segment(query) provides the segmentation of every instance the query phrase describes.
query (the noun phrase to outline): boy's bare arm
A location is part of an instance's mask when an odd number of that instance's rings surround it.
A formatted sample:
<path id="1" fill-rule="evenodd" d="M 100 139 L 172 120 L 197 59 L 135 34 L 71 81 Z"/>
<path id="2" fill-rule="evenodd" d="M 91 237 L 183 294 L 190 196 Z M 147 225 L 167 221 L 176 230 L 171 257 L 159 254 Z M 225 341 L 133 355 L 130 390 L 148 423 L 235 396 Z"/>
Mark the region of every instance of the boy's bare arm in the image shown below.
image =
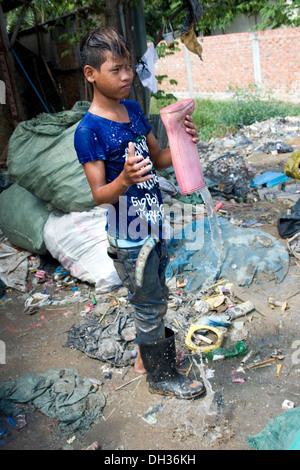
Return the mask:
<path id="1" fill-rule="evenodd" d="M 166 149 L 161 149 L 157 141 L 157 140 L 152 132 L 147 135 L 147 140 L 148 146 L 153 163 L 156 170 L 160 171 L 169 167 L 172 166 L 172 161 L 169 147 Z M 192 139 L 195 144 L 199 142 L 199 138 L 198 131 L 193 121 L 192 117 L 187 115 L 184 122 L 186 130 L 186 132 L 192 136 Z"/>
<path id="2" fill-rule="evenodd" d="M 104 161 L 96 161 L 88 162 L 83 165 L 85 173 L 91 189 L 94 200 L 96 205 L 107 204 L 113 204 L 118 202 L 120 196 L 122 196 L 131 185 L 135 183 L 140 183 L 150 179 L 154 176 L 152 174 L 144 176 L 152 167 L 149 159 L 141 160 L 140 156 L 135 156 L 134 145 L 130 142 L 128 149 L 128 157 L 124 165 L 124 169 L 116 179 L 110 183 L 106 183 L 105 165 Z"/>

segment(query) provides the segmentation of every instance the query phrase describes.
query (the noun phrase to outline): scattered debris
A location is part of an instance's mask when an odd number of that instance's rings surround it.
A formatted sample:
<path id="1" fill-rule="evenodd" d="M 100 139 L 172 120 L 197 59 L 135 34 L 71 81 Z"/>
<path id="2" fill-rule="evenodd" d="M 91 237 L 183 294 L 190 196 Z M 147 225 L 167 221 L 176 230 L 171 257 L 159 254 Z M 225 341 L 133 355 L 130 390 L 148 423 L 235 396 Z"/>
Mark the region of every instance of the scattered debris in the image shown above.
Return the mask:
<path id="1" fill-rule="evenodd" d="M 150 408 L 144 416 L 141 418 L 149 424 L 156 424 L 157 422 L 157 415 L 159 411 L 162 407 L 163 405 L 161 404 L 159 404 L 155 406 Z"/>
<path id="2" fill-rule="evenodd" d="M 266 158 L 295 151 L 294 143 L 288 143 L 300 129 L 300 118 L 276 119 L 242 128 L 235 136 L 198 143 L 198 150 L 209 190 L 218 203 L 214 202 L 225 242 L 223 246 L 225 257 L 221 272 L 217 272 L 215 283 L 202 291 L 201 282 L 214 262 L 215 250 L 208 242 L 200 257 L 198 252 L 187 255 L 186 251 L 173 251 L 168 280 L 170 291 L 166 324 L 176 332 L 176 341 L 179 347 L 187 347 L 188 352 L 177 350 L 177 363 L 186 375 L 194 374 L 194 359 L 199 354 L 205 365 L 204 375 L 207 379 L 215 379 L 215 371 L 207 367 L 214 361 L 235 358 L 229 364 L 228 383 L 248 384 L 252 377 L 260 375 L 257 369 L 270 367 L 269 371 L 278 383 L 285 377 L 284 355 L 279 348 L 271 354 L 256 350 L 251 342 L 251 327 L 257 327 L 256 321 L 271 314 L 291 312 L 290 301 L 273 293 L 262 301 L 253 297 L 243 286 L 260 282 L 260 276 L 281 282 L 285 277 L 291 257 L 300 259 L 299 214 L 300 183 L 285 171 L 256 171 L 248 157 L 263 154 Z M 90 394 L 102 397 L 98 390 L 107 387 L 112 392 L 120 390 L 141 379 L 143 374 L 126 381 L 122 375 L 122 384 L 116 387 L 111 386 L 116 374 L 121 368 L 134 363 L 137 353 L 136 333 L 126 292 L 112 273 L 114 292 L 108 285 L 103 292 L 99 283 L 80 279 L 67 259 L 65 246 L 61 248 L 63 265 L 53 257 L 50 269 L 44 264 L 48 256 L 16 249 L 7 238 L 2 238 L 0 268 L 1 308 L 8 304 L 7 295 L 11 287 L 24 294 L 24 312 L 32 316 L 39 314 L 38 320 L 25 330 L 8 327 L 7 332 L 16 333 L 20 337 L 45 324 L 51 319 L 72 316 L 75 305 L 80 321 L 69 329 L 66 347 L 77 349 L 93 359 L 98 359 L 107 365 L 101 380 L 89 377 L 85 382 Z M 277 211 L 278 221 L 285 224 L 288 251 L 273 237 L 261 230 L 252 229 L 266 224 L 275 224 L 262 204 L 259 213 L 252 211 L 253 203 L 267 203 L 275 207 L 278 201 L 284 201 L 286 214 Z M 96 217 L 93 209 L 78 216 L 53 212 L 48 224 L 48 241 L 59 227 L 69 223 L 72 230 L 92 227 L 86 217 Z M 171 171 L 159 178 L 165 201 L 172 204 L 181 202 L 199 205 L 202 201 L 199 195 L 183 198 L 179 193 Z M 162 404 L 150 408 L 142 418 L 149 424 L 155 424 Z M 206 231 L 204 212 L 195 211 L 192 220 L 184 219 L 184 225 L 196 220 L 202 220 Z M 26 416 L 21 413 L 13 418 L 14 423 L 27 424 Z M 282 410 L 291 410 L 296 405 L 288 399 L 282 403 Z M 0 420 L 0 437 L 5 437 L 8 427 Z M 96 441 L 83 450 L 97 450 L 101 447 Z M 13 259 L 17 259 L 17 269 L 10 270 Z M 1 268 L 9 257 L 9 271 Z M 79 427 L 73 422 L 69 431 Z M 40 315 L 41 309 L 52 313 Z"/>
<path id="3" fill-rule="evenodd" d="M 282 404 L 282 409 L 285 411 L 289 410 L 295 407 L 295 406 L 294 402 L 293 402 L 289 400 L 284 400 L 284 402 Z"/>
<path id="4" fill-rule="evenodd" d="M 142 373 L 141 375 L 138 376 L 121 385 L 113 389 L 114 390 L 116 391 L 139 379 L 143 377 Z"/>
<path id="5" fill-rule="evenodd" d="M 86 448 L 83 450 L 100 450 L 100 444 L 96 441 L 94 442 Z"/>
<path id="6" fill-rule="evenodd" d="M 252 364 L 248 366 L 244 367 L 244 370 L 247 370 L 264 366 L 269 365 L 269 363 L 274 361 L 277 359 L 275 358 L 269 358 L 269 359 Z"/>

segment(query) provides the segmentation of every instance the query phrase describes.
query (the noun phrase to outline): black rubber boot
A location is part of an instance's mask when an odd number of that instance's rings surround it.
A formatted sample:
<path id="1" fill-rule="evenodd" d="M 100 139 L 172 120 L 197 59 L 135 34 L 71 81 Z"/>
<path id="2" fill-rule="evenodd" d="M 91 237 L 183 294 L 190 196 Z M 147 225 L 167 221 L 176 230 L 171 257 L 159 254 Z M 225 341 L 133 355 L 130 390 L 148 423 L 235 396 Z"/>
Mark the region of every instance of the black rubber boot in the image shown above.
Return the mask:
<path id="1" fill-rule="evenodd" d="M 174 334 L 172 330 L 166 328 L 166 338 L 160 341 L 149 343 L 139 343 L 139 346 L 143 364 L 147 372 L 147 381 L 150 393 L 155 393 L 163 395 L 173 396 L 184 399 L 192 399 L 204 394 L 206 390 L 202 381 L 195 381 L 179 373 L 176 367 L 176 352 L 175 347 Z"/>

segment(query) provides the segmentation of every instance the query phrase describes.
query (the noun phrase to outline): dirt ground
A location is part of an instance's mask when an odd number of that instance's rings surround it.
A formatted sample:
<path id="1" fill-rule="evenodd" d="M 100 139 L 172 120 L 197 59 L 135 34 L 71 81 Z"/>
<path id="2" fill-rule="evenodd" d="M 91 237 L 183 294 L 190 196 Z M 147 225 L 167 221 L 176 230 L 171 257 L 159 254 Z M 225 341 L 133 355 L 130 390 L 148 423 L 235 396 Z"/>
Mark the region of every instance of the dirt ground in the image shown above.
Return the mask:
<path id="1" fill-rule="evenodd" d="M 249 333 L 246 341 L 248 351 L 253 351 L 253 359 L 264 361 L 276 356 L 273 362 L 259 368 L 255 367 L 242 372 L 237 372 L 243 356 L 217 361 L 204 361 L 201 369 L 195 360 L 189 374 L 204 377 L 207 387 L 206 397 L 193 401 L 186 401 L 149 394 L 145 376 L 139 376 L 132 366 L 116 368 L 89 357 L 78 350 L 65 347 L 68 331 L 72 325 L 81 321 L 84 306 L 80 303 L 56 306 L 46 305 L 31 315 L 24 313 L 24 300 L 26 295 L 10 289 L 0 307 L 0 323 L 1 339 L 6 344 L 6 364 L 0 365 L 0 383 L 29 374 L 41 373 L 50 369 L 76 368 L 82 378 L 97 378 L 101 383 L 98 390 L 105 395 L 106 401 L 102 416 L 95 421 L 88 431 L 63 437 L 58 433 L 56 421 L 28 408 L 25 412 L 27 425 L 19 430 L 14 428 L 0 440 L 0 450 L 82 450 L 97 440 L 102 451 L 125 450 L 181 451 L 200 450 L 248 450 L 247 438 L 261 432 L 269 421 L 283 412 L 282 403 L 286 400 L 292 401 L 296 406 L 300 406 L 300 366 L 295 347 L 299 340 L 300 322 L 300 268 L 295 259 L 291 257 L 288 275 L 282 283 L 269 282 L 237 288 L 240 301 L 251 300 L 257 308 L 245 319 Z M 240 216 L 253 218 L 256 212 L 267 215 L 259 228 L 279 238 L 276 227 L 278 216 L 286 213 L 287 202 L 274 200 L 244 204 L 225 203 L 222 209 L 228 209 L 236 219 Z M 269 158 L 267 167 L 264 158 L 255 160 L 256 168 L 281 169 L 288 156 L 282 157 L 277 156 L 272 163 Z M 286 309 L 272 306 L 267 302 L 270 296 L 281 302 L 287 301 Z M 183 372 L 187 373 L 190 362 L 184 361 L 180 366 Z M 81 292 L 88 292 L 89 286 L 79 282 Z M 233 381 L 233 369 L 237 378 L 243 378 L 242 382 Z M 180 343 L 179 348 L 187 354 L 189 350 Z M 60 291 L 59 296 L 68 295 L 69 291 Z M 107 371 L 111 371 L 111 378 L 107 378 Z"/>

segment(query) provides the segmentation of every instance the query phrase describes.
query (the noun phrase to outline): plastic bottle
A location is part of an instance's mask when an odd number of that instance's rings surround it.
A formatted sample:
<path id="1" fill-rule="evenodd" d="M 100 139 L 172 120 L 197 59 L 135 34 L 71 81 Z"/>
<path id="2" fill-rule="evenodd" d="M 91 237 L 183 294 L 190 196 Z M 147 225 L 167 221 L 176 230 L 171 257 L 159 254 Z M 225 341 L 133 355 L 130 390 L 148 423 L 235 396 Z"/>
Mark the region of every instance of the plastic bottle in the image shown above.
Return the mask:
<path id="1" fill-rule="evenodd" d="M 168 137 L 173 166 L 180 191 L 182 195 L 190 194 L 203 188 L 205 185 L 202 169 L 196 144 L 192 141 L 192 136 L 187 133 L 184 124 L 185 116 L 192 114 L 195 108 L 195 103 L 194 99 L 185 99 L 177 102 L 160 110 L 161 119 L 166 129 Z"/>
<path id="2" fill-rule="evenodd" d="M 234 346 L 230 347 L 226 347 L 217 349 L 214 350 L 203 354 L 203 358 L 211 360 L 214 360 L 225 359 L 233 357 L 242 355 L 246 353 L 247 349 L 244 341 L 239 341 L 241 342 L 237 342 Z"/>

